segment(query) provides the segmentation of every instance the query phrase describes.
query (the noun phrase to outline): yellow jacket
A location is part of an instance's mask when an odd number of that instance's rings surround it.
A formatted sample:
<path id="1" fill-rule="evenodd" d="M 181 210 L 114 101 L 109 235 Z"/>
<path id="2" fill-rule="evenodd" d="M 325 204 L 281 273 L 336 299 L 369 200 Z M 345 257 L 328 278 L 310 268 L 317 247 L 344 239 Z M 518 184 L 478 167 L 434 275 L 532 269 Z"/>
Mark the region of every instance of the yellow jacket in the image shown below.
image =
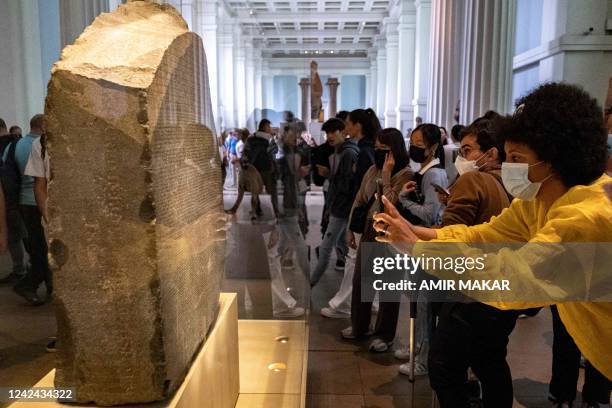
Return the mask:
<path id="1" fill-rule="evenodd" d="M 471 227 L 463 225 L 453 225 L 437 230 L 437 239 L 431 242 L 482 242 L 487 243 L 508 242 L 561 243 L 586 242 L 612 243 L 612 204 L 603 192 L 603 185 L 612 182 L 612 177 L 604 175 L 589 186 L 580 185 L 573 187 L 550 206 L 539 200 L 527 201 L 516 199 L 498 216 L 493 218 L 487 223 Z M 567 302 L 557 304 L 560 317 L 568 331 L 583 354 L 599 371 L 612 380 L 612 302 Z M 547 306 L 546 304 L 525 302 L 509 303 L 498 302 L 490 304 L 501 309 L 519 309 L 531 307 Z"/>

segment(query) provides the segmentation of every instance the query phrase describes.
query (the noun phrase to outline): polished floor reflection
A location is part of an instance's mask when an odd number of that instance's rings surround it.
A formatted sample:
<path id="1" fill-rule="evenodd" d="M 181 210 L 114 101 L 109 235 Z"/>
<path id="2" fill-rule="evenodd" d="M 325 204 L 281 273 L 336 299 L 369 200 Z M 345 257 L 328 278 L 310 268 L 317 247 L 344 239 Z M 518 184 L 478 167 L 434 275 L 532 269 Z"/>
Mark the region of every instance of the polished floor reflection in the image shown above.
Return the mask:
<path id="1" fill-rule="evenodd" d="M 281 268 L 282 274 L 270 267 L 270 257 L 274 258 L 275 246 L 268 247 L 274 226 L 269 196 L 262 196 L 265 216 L 262 223 L 250 223 L 248 196 L 244 201 L 228 233 L 228 263 L 222 289 L 239 292 L 240 318 L 259 319 L 308 319 L 309 339 L 308 346 L 307 407 L 351 408 L 356 407 L 411 407 L 412 387 L 407 378 L 397 373 L 398 362 L 391 353 L 373 354 L 367 351 L 368 342 L 348 342 L 341 339 L 339 332 L 349 324 L 347 319 L 326 319 L 319 314 L 320 310 L 333 295 L 340 284 L 342 273 L 334 270 L 334 261 L 310 296 L 308 286 L 296 262 L 292 268 Z M 52 306 L 48 304 L 38 307 L 29 307 L 5 285 L 0 290 L 0 386 L 32 386 L 54 366 L 54 355 L 45 352 L 45 345 L 56 329 Z M 547 395 L 551 361 L 552 328 L 548 309 L 533 318 L 519 320 L 510 340 L 508 359 L 512 370 L 516 407 L 548 407 Z M 311 227 L 306 240 L 314 257 L 314 249 L 320 241 L 319 225 L 323 195 L 313 191 L 306 196 Z M 431 392 L 427 378 L 419 378 L 415 384 L 414 407 L 431 407 Z M 394 348 L 405 344 L 408 336 L 408 315 L 407 304 L 403 304 L 400 313 L 400 322 Z M 292 306 L 310 308 L 310 315 L 292 316 L 286 312 Z M 0 278 L 10 271 L 10 260 L 6 254 L 0 258 Z M 232 204 L 235 196 L 233 191 L 226 191 L 226 209 Z M 582 369 L 579 390 L 582 386 Z"/>
<path id="2" fill-rule="evenodd" d="M 427 377 L 417 378 L 414 389 L 414 403 L 412 389 L 407 377 L 398 373 L 399 360 L 395 359 L 392 353 L 374 354 L 368 351 L 369 341 L 349 342 L 340 338 L 340 331 L 349 325 L 349 319 L 328 319 L 320 315 L 320 310 L 336 292 L 342 279 L 342 272 L 334 270 L 334 261 L 330 265 L 320 283 L 312 290 L 310 302 L 310 313 L 308 317 L 309 339 L 307 389 L 307 407 L 312 408 L 388 408 L 431 407 L 432 394 Z M 510 340 L 508 358 L 514 381 L 515 407 L 542 408 L 551 406 L 547 399 L 551 367 L 552 324 L 549 309 L 544 309 L 536 317 L 519 320 Z M 321 193 L 314 190 L 307 195 L 307 203 L 310 225 L 306 240 L 312 251 L 320 242 L 319 226 L 323 201 Z M 401 347 L 407 344 L 409 331 L 408 324 L 408 303 L 403 303 L 400 310 L 400 321 L 393 348 Z M 246 197 L 236 217 L 236 222 L 242 225 L 250 223 L 249 197 Z M 260 275 L 265 268 L 265 249 L 257 244 L 259 249 L 251 248 L 254 253 L 247 256 L 259 256 L 257 263 Z M 264 224 L 272 223 L 272 211 L 268 195 L 261 196 L 264 209 Z M 299 281 L 301 277 L 295 269 L 283 268 L 284 280 Z M 239 234 L 230 239 L 253 243 L 253 236 Z M 230 207 L 236 194 L 231 190 L 226 190 L 226 208 Z M 582 369 L 579 390 L 582 386 L 583 376 Z M 272 291 L 267 286 L 261 290 Z"/>

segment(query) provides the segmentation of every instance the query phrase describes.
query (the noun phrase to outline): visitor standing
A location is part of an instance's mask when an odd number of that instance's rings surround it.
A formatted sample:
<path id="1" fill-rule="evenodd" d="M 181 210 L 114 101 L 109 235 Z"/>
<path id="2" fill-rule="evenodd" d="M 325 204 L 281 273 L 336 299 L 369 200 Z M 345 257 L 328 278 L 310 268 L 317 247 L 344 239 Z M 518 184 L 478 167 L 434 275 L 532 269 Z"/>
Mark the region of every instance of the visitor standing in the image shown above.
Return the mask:
<path id="1" fill-rule="evenodd" d="M 23 224 L 19 210 L 19 198 L 16 194 L 14 198 L 4 193 L 5 201 L 5 213 L 7 226 L 8 242 L 8 247 L 12 263 L 12 270 L 10 274 L 0 280 L 0 284 L 13 284 L 23 278 L 25 273 L 24 252 L 22 241 L 25 235 L 25 228 Z M 9 133 L 6 127 L 6 123 L 0 117 L 0 159 L 2 159 L 5 149 L 18 140 L 18 137 Z M 20 174 L 14 162 L 14 149 L 9 160 L 1 160 L 0 171 L 4 177 L 11 169 L 5 168 L 4 165 L 10 165 L 9 161 L 12 162 L 15 167 L 13 174 L 15 177 L 14 183 L 20 182 Z M 4 188 L 9 187 L 10 181 L 6 182 Z M 15 188 L 20 187 L 15 184 Z"/>
<path id="2" fill-rule="evenodd" d="M 30 133 L 16 143 L 15 150 L 15 159 L 21 175 L 20 201 L 20 212 L 28 235 L 25 240 L 26 250 L 30 256 L 31 266 L 25 277 L 14 286 L 14 291 L 35 306 L 44 303 L 36 293 L 39 286 L 42 282 L 46 282 L 48 296 L 52 291 L 52 287 L 47 256 L 48 249 L 43 227 L 41 222 L 43 214 L 37 204 L 35 197 L 35 182 L 34 178 L 25 174 L 25 169 L 32 151 L 34 142 L 38 141 L 45 131 L 44 116 L 38 113 L 30 120 Z M 5 150 L 4 160 L 9 150 Z"/>
<path id="3" fill-rule="evenodd" d="M 274 159 L 269 149 L 272 136 L 272 131 L 271 122 L 266 119 L 262 119 L 259 124 L 258 131 L 248 138 L 245 144 L 244 155 L 247 161 L 255 167 L 261 176 L 267 192 L 270 194 L 273 210 L 276 217 L 279 217 L 277 187 L 277 171 Z M 257 215 L 261 215 L 261 210 L 260 208 Z"/>
<path id="4" fill-rule="evenodd" d="M 350 211 L 356 192 L 354 184 L 356 180 L 355 169 L 359 152 L 358 143 L 353 139 L 343 139 L 343 133 L 346 125 L 340 119 L 332 118 L 325 122 L 321 129 L 326 133 L 328 142 L 331 146 L 336 148 L 337 153 L 334 157 L 334 162 L 329 170 L 329 188 L 327 194 L 329 221 L 325 235 L 318 251 L 318 260 L 310 280 L 311 286 L 315 286 L 326 271 L 334 248 L 339 248 L 343 256 L 347 253 L 346 232 Z M 328 171 L 320 165 L 318 174 L 322 175 Z"/>

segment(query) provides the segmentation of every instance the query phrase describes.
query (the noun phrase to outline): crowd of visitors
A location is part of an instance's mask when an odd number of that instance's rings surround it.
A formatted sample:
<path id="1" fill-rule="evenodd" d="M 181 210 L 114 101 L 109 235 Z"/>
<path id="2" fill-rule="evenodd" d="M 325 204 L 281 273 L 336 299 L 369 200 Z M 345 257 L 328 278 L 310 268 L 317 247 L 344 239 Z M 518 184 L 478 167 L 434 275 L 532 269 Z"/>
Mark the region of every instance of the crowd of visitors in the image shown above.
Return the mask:
<path id="1" fill-rule="evenodd" d="M 612 234 L 612 208 L 606 192 L 611 190 L 609 141 L 601 109 L 593 98 L 575 86 L 554 83 L 543 85 L 518 101 L 515 113 L 507 117 L 491 111 L 466 126 L 454 125 L 448 133 L 445 128 L 416 118 L 416 126 L 405 136 L 396 128 L 383 128 L 372 108 L 341 112 L 321 125 L 326 141 L 317 146 L 304 124 L 294 118 L 274 128 L 268 119 L 261 120 L 254 134 L 243 128 L 224 133 L 219 144 L 227 188 L 238 190 L 235 203 L 225 212 L 235 215 L 247 191 L 251 196 L 250 219 L 255 223 L 264 216 L 260 197 L 267 192 L 278 227 L 266 236 L 269 263 L 281 260 L 286 267 L 297 265 L 314 291 L 333 261 L 344 276 L 335 294 L 320 311 L 323 317 L 351 322 L 339 335 L 349 341 L 368 338 L 371 353 L 393 352 L 399 360 L 410 359 L 408 351 L 394 345 L 401 299 L 382 298 L 374 309 L 375 289 L 363 284 L 365 277 L 372 274 L 361 262 L 367 243 L 385 242 L 390 251 L 402 251 L 397 242 L 609 242 Z M 612 336 L 612 302 L 528 303 L 431 302 L 421 290 L 412 300 L 417 306 L 415 330 L 416 348 L 413 359 L 398 366 L 401 374 L 427 375 L 442 407 L 469 407 L 476 399 L 485 407 L 511 407 L 513 399 L 512 378 L 506 359 L 508 340 L 519 315 L 535 315 L 542 307 L 552 307 L 554 339 L 550 399 L 556 407 L 570 407 L 574 403 L 581 356 L 586 357 L 582 407 L 593 407 L 609 403 L 612 371 L 609 341 Z M 9 129 L 0 118 L 0 251 L 9 250 L 13 266 L 11 273 L 1 280 L 32 305 L 41 305 L 51 297 L 53 290 L 44 226 L 47 221 L 47 182 L 50 178 L 49 155 L 46 151 L 44 115 L 34 115 L 25 137 L 16 125 Z M 312 255 L 305 241 L 309 228 L 306 195 L 316 185 L 324 196 L 320 243 Z M 288 318 L 304 314 L 291 298 Z M 275 276 L 282 278 L 281 264 L 271 266 Z M 40 285 L 45 284 L 46 298 L 39 297 Z"/>
<path id="2" fill-rule="evenodd" d="M 506 117 L 490 110 L 466 126 L 455 124 L 451 130 L 419 119 L 408 136 L 393 128 L 382 129 L 375 112 L 369 108 L 340 113 L 321 125 L 326 142 L 315 147 L 304 126 L 285 124 L 275 133 L 266 119 L 262 120 L 258 132 L 247 137 L 239 169 L 251 164 L 257 171 L 244 170 L 239 177 L 239 201 L 246 187 L 253 184 L 254 196 L 262 194 L 262 181 L 271 197 L 275 214 L 283 224 L 301 210 L 293 203 L 304 177 L 323 190 L 322 233 L 312 270 L 300 262 L 314 291 L 335 256 L 336 268 L 345 272 L 336 293 L 320 311 L 324 317 L 350 320 L 350 325 L 339 334 L 348 341 L 370 338 L 369 350 L 378 353 L 393 350 L 401 299 L 381 299 L 375 310 L 376 322 L 371 322 L 375 290 L 364 283 L 364 277 L 373 271 L 363 269 L 364 244 L 376 242 L 451 240 L 470 242 L 609 242 L 612 232 L 611 205 L 604 191 L 611 186 L 608 138 L 601 109 L 589 95 L 577 87 L 563 84 L 546 84 L 520 100 L 515 114 Z M 476 302 L 430 302 L 427 292 L 419 291 L 416 297 L 415 351 L 413 360 L 398 366 L 401 374 L 427 375 L 442 407 L 468 407 L 477 402 L 485 407 L 511 407 L 513 402 L 512 376 L 506 358 L 508 341 L 519 316 L 535 316 L 544 305 L 552 308 L 554 339 L 549 401 L 556 407 L 569 407 L 574 403 L 581 355 L 587 358 L 582 407 L 595 407 L 610 401 L 612 359 L 604 344 L 612 335 L 610 303 L 487 304 Z M 295 159 L 296 143 L 309 146 L 308 160 Z M 299 239 L 294 236 L 291 244 L 304 253 L 305 231 Z M 409 351 L 400 347 L 393 352 L 399 360 L 409 360 Z M 253 221 L 262 215 L 258 200 L 252 204 Z M 289 232 L 299 234 L 295 219 Z M 231 161 L 233 152 L 229 141 L 227 158 Z M 282 209 L 277 206 L 279 192 L 283 197 Z M 383 209 L 377 192 L 383 192 Z M 277 178 L 283 188 L 277 192 Z M 235 213 L 237 204 L 227 212 Z"/>

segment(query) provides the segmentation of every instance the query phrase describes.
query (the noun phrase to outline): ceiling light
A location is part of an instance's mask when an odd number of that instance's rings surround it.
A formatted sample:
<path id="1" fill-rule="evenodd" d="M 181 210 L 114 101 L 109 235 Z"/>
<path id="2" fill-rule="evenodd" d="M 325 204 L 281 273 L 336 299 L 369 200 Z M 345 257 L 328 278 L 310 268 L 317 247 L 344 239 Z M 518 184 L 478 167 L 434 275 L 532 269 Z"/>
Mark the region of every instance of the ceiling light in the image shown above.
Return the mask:
<path id="1" fill-rule="evenodd" d="M 334 54 L 334 51 L 332 50 L 329 52 L 332 54 Z"/>
<path id="2" fill-rule="evenodd" d="M 249 9 L 249 15 L 251 15 L 251 17 L 254 13 L 255 12 L 251 9 L 250 11 Z"/>

